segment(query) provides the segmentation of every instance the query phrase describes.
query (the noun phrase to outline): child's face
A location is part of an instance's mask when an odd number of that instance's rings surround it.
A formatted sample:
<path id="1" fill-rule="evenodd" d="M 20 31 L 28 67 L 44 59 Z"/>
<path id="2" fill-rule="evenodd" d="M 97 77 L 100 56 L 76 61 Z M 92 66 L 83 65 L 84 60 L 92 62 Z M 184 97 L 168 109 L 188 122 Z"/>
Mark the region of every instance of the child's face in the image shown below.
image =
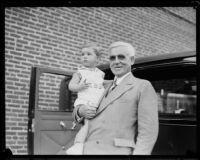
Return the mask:
<path id="1" fill-rule="evenodd" d="M 82 57 L 81 61 L 82 59 L 82 64 L 87 67 L 94 67 L 96 66 L 98 62 L 98 58 L 93 49 L 91 48 L 83 48 L 81 52 Z"/>

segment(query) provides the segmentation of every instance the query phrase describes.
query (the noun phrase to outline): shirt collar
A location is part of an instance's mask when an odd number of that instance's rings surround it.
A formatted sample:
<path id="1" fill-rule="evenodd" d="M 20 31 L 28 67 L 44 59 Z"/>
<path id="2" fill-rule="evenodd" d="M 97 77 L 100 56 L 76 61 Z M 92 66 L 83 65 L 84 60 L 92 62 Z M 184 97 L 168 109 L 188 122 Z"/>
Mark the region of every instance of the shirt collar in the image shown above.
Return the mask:
<path id="1" fill-rule="evenodd" d="M 116 80 L 116 85 L 117 85 L 126 77 L 130 74 L 132 73 L 130 72 L 127 73 L 121 77 L 117 78 L 115 75 L 114 80 L 115 82 Z"/>

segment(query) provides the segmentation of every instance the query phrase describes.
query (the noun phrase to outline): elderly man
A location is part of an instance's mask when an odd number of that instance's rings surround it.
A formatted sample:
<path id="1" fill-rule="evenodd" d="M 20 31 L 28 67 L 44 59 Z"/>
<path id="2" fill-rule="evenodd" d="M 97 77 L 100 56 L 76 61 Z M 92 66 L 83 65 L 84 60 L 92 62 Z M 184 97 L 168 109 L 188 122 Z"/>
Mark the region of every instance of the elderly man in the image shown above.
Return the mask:
<path id="1" fill-rule="evenodd" d="M 158 113 L 157 96 L 154 89 L 149 81 L 134 77 L 131 71 L 131 67 L 134 63 L 135 55 L 135 50 L 131 44 L 123 42 L 115 42 L 109 46 L 109 57 L 111 70 L 115 76 L 113 83 L 108 86 L 100 102 L 97 110 L 95 110 L 90 107 L 83 107 L 75 108 L 73 114 L 76 121 L 80 122 L 84 118 L 90 119 L 89 124 L 89 129 L 87 138 L 84 144 L 84 149 L 83 154 L 102 154 L 106 155 L 108 154 L 115 155 L 113 154 L 132 155 L 150 155 L 156 141 L 158 134 Z"/>

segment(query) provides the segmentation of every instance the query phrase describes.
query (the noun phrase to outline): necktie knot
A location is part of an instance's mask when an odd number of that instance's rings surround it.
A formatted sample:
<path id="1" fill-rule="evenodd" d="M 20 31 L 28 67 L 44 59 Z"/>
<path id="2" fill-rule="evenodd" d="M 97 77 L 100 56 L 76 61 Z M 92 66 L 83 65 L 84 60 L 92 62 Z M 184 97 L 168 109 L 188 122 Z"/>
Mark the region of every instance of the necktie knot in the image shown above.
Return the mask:
<path id="1" fill-rule="evenodd" d="M 111 92 L 117 85 L 116 81 L 118 80 L 114 80 L 111 88 Z"/>
<path id="2" fill-rule="evenodd" d="M 115 79 L 112 83 L 112 84 L 107 93 L 105 96 L 106 98 L 108 94 L 113 90 L 115 90 L 113 89 L 117 86 L 116 81 Z"/>

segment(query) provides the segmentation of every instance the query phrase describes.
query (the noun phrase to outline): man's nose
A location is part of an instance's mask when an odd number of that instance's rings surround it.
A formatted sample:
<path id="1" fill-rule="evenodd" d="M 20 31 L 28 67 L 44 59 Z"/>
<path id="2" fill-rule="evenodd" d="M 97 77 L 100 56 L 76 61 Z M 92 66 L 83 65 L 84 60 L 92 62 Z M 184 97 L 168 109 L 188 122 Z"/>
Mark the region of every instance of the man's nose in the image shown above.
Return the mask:
<path id="1" fill-rule="evenodd" d="M 119 63 L 120 62 L 117 56 L 116 55 L 114 62 L 115 63 Z"/>

